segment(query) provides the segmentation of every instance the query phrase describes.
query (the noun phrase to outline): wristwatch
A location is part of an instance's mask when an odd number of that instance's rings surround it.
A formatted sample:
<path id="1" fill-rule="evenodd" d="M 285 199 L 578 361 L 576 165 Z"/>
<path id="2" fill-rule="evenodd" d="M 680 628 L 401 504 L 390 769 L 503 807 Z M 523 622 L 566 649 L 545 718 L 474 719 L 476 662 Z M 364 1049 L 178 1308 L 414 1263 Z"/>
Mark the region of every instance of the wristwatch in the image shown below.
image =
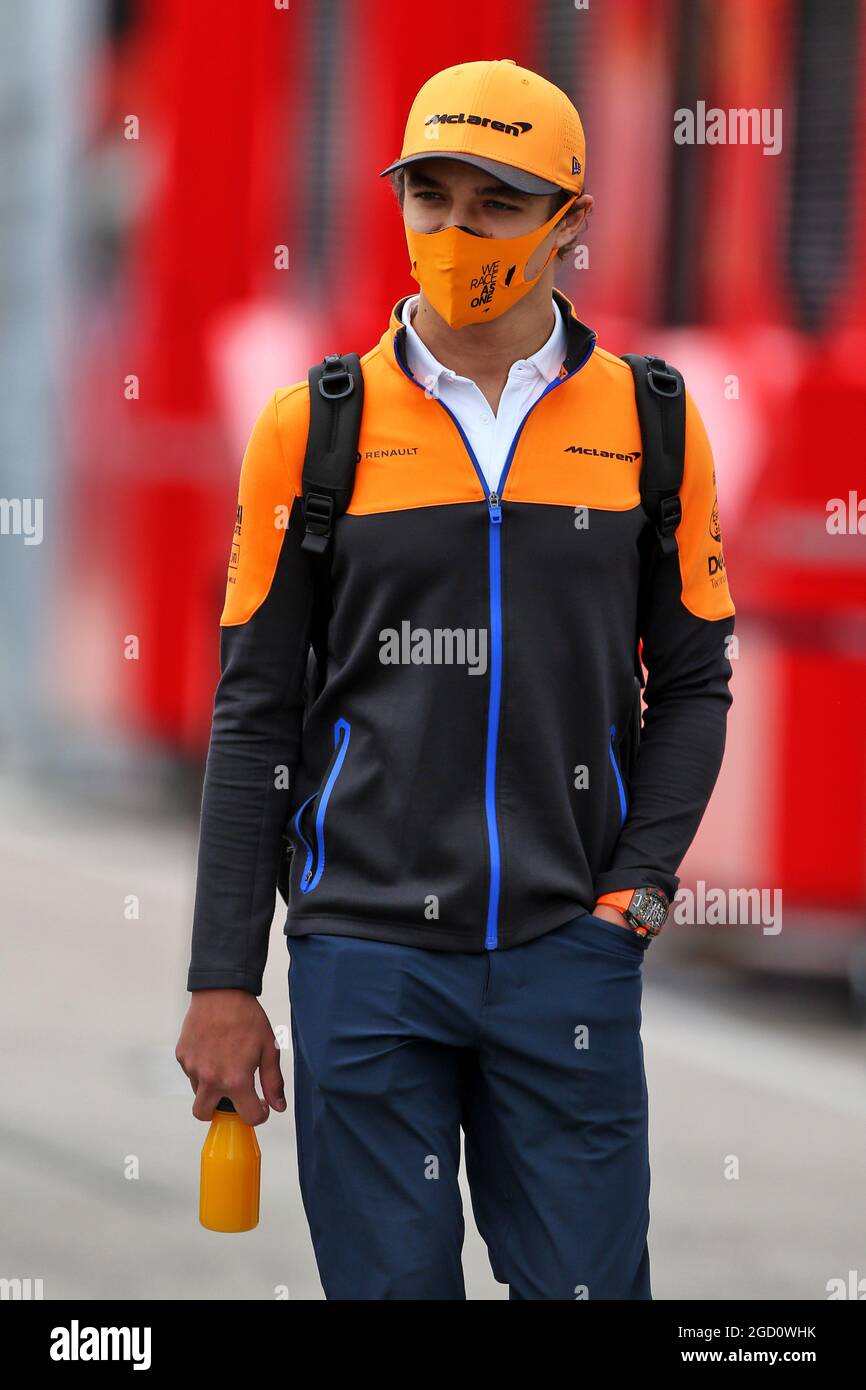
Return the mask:
<path id="1" fill-rule="evenodd" d="M 664 924 L 670 909 L 670 902 L 664 891 L 650 884 L 634 890 L 628 903 L 623 910 L 626 918 L 633 930 L 642 936 L 654 937 L 658 935 Z"/>
<path id="2" fill-rule="evenodd" d="M 629 928 L 642 937 L 654 937 L 660 932 L 670 909 L 670 902 L 666 894 L 660 889 L 652 885 L 646 885 L 634 890 L 629 889 L 613 891 L 600 896 L 597 902 L 614 907 L 625 916 Z"/>

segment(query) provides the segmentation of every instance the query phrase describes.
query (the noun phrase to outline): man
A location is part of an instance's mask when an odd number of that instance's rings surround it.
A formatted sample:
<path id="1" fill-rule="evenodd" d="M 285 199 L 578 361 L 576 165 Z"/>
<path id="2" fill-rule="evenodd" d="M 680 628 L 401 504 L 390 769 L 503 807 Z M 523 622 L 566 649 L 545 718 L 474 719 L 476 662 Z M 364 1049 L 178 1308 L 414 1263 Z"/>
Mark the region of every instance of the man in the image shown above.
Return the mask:
<path id="1" fill-rule="evenodd" d="M 273 1033 L 259 1003 L 285 823 L 294 849 L 287 923 L 300 1184 L 322 1282 L 328 1299 L 463 1299 L 463 1219 L 458 1182 L 461 1127 L 475 1216 L 497 1277 L 516 1299 L 649 1299 L 647 1098 L 640 1033 L 641 963 L 678 884 L 676 871 L 703 815 L 722 760 L 731 670 L 725 651 L 734 616 L 723 565 L 711 447 L 689 396 L 677 547 L 661 554 L 639 499 L 642 444 L 630 367 L 603 349 L 553 284 L 555 258 L 579 236 L 593 200 L 583 191 L 585 150 L 579 115 L 561 90 L 508 59 L 450 67 L 423 85 L 409 115 L 401 158 L 383 172 L 396 181 L 418 293 L 400 300 L 378 345 L 363 358 L 364 407 L 352 504 L 335 525 L 326 681 L 304 722 L 303 693 L 313 589 L 300 496 L 310 403 L 306 381 L 276 392 L 258 416 L 244 459 L 221 637 L 221 668 L 205 782 L 189 989 L 194 993 L 176 1053 L 196 1092 L 193 1114 L 204 1121 L 224 1093 L 252 1125 L 285 1104 Z M 633 744 L 636 640 L 649 675 L 639 756 Z"/>

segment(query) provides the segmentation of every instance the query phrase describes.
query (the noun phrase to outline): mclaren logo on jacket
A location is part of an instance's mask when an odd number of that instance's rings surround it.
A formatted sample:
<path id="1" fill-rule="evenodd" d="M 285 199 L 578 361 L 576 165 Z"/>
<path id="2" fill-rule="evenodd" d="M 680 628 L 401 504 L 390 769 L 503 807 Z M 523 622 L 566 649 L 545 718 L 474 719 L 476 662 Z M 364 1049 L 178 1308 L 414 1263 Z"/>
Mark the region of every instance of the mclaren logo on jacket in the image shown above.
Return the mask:
<path id="1" fill-rule="evenodd" d="M 619 452 L 607 449 L 600 449 L 592 447 L 575 445 L 568 445 L 565 450 L 567 452 L 605 458 L 612 458 L 628 462 L 633 462 L 641 456 L 641 451 Z"/>

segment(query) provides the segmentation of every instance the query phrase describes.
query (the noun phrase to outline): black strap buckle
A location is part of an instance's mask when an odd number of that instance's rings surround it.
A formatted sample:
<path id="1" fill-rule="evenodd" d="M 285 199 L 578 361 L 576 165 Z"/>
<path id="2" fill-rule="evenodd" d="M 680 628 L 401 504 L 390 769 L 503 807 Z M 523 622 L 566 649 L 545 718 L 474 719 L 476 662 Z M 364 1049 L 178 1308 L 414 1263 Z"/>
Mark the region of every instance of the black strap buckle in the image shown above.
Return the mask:
<path id="1" fill-rule="evenodd" d="M 666 537 L 672 535 L 682 520 L 682 504 L 679 494 L 661 498 L 659 510 L 659 516 L 658 531 L 660 535 Z"/>
<path id="2" fill-rule="evenodd" d="M 331 534 L 333 518 L 334 502 L 333 498 L 324 494 L 311 492 L 304 499 L 305 534 L 300 547 L 320 554 L 325 549 Z"/>
<path id="3" fill-rule="evenodd" d="M 656 532 L 661 552 L 665 555 L 675 554 L 677 550 L 677 542 L 674 534 L 682 518 L 682 506 L 680 496 L 678 494 L 660 497 Z"/>
<path id="4" fill-rule="evenodd" d="M 654 393 L 665 398 L 676 398 L 680 393 L 682 388 L 679 376 L 670 370 L 664 360 L 650 357 L 648 359 L 647 384 Z"/>
<path id="5" fill-rule="evenodd" d="M 323 360 L 323 372 L 318 382 L 318 389 L 321 395 L 329 400 L 338 400 L 349 396 L 355 388 L 355 382 L 353 376 L 344 364 L 340 356 L 336 355 L 328 355 Z"/>

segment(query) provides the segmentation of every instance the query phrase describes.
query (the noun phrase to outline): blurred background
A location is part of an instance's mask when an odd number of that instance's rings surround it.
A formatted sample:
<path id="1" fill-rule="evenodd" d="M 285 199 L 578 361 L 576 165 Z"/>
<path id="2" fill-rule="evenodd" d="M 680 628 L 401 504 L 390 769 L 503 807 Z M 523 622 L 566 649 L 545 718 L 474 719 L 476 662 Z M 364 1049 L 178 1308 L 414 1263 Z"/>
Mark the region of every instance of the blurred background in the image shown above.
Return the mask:
<path id="1" fill-rule="evenodd" d="M 382 170 L 399 152 L 408 105 L 426 77 L 455 61 L 510 56 L 566 89 L 580 110 L 587 135 L 588 267 L 560 269 L 557 282 L 608 350 L 657 352 L 682 369 L 713 440 L 728 571 L 738 619 L 727 755 L 714 799 L 681 872 L 683 888 L 764 893 L 777 925 L 670 923 L 644 963 L 644 1041 L 651 1098 L 653 1283 L 655 1298 L 826 1299 L 828 1280 L 866 1279 L 866 683 L 866 516 L 857 532 L 856 503 L 866 497 L 866 5 L 859 0 L 533 0 L 532 4 L 447 0 L 414 12 L 399 0 L 38 0 L 0 5 L 0 436 L 0 837 L 3 1105 L 0 1115 L 0 1277 L 43 1281 L 44 1298 L 321 1298 L 298 1190 L 291 1111 L 256 1130 L 263 1153 L 262 1223 L 233 1240 L 197 1226 L 198 1156 L 207 1128 L 191 1117 L 192 1092 L 173 1055 L 184 1012 L 201 780 L 218 666 L 218 634 L 241 454 L 261 404 L 327 352 L 369 349 L 400 295 L 414 291 L 399 212 Z M 674 143 L 674 111 L 699 106 L 782 112 L 782 146 Z M 276 914 L 263 1004 L 284 1046 L 283 1072 L 290 1079 L 284 937 Z M 467 1204 L 467 1292 L 474 1299 L 500 1299 Z M 847 534 L 827 531 L 829 499 L 851 503 Z"/>

